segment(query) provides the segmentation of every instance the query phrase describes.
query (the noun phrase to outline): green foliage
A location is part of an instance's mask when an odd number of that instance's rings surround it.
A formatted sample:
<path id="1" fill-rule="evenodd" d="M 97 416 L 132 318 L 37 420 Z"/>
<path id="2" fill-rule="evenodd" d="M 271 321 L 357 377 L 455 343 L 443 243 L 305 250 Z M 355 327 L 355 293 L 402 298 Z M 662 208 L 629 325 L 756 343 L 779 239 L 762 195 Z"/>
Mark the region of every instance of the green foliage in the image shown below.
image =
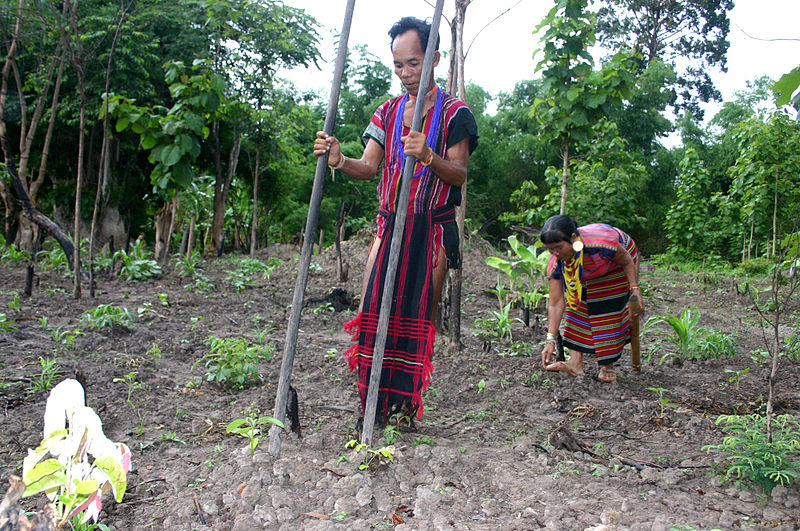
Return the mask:
<path id="1" fill-rule="evenodd" d="M 670 357 L 675 356 L 682 358 L 716 358 L 726 355 L 735 354 L 736 342 L 733 337 L 711 329 L 699 327 L 700 313 L 696 308 L 689 308 L 683 310 L 679 316 L 668 314 L 664 316 L 658 316 L 650 317 L 643 327 L 645 331 L 660 323 L 666 323 L 671 327 L 671 332 L 658 330 L 659 334 L 678 347 L 676 353 L 668 352 L 661 357 L 660 364 Z"/>
<path id="2" fill-rule="evenodd" d="M 226 428 L 226 433 L 232 433 L 244 437 L 248 439 L 252 457 L 262 437 L 268 433 L 268 426 L 275 425 L 284 429 L 284 424 L 274 417 L 268 416 L 257 417 L 257 413 L 253 412 L 245 417 L 232 421 Z"/>
<path id="3" fill-rule="evenodd" d="M 487 310 L 488 317 L 477 318 L 469 327 L 476 329 L 475 335 L 485 338 L 507 339 L 512 341 L 513 337 L 512 323 L 517 322 L 522 323 L 521 319 L 509 317 L 512 310 L 512 306 L 510 303 L 505 305 L 499 310 Z"/>
<path id="4" fill-rule="evenodd" d="M 129 327 L 133 326 L 133 315 L 127 308 L 116 306 L 112 304 L 101 304 L 94 308 L 84 311 L 79 322 L 93 329 L 118 326 L 123 327 Z"/>
<path id="5" fill-rule="evenodd" d="M 156 261 L 150 258 L 151 253 L 144 248 L 144 239 L 138 239 L 132 247 L 130 254 L 124 250 L 120 250 L 114 253 L 113 260 L 122 260 L 121 274 L 125 275 L 128 280 L 145 280 L 152 278 L 161 274 L 161 268 Z"/>
<path id="6" fill-rule="evenodd" d="M 784 75 L 773 85 L 773 90 L 776 97 L 776 104 L 780 106 L 790 104 L 796 109 L 800 110 L 800 93 L 796 93 L 800 83 L 800 65 Z"/>
<path id="7" fill-rule="evenodd" d="M 30 391 L 32 392 L 49 390 L 52 386 L 52 380 L 59 375 L 59 366 L 58 364 L 59 358 L 45 358 L 40 356 L 38 359 L 39 360 L 41 372 L 32 378 Z"/>
<path id="8" fill-rule="evenodd" d="M 23 263 L 29 260 L 29 253 L 26 251 L 17 249 L 17 247 L 13 243 L 5 247 L 0 250 L 0 262 L 4 262 L 16 265 Z"/>
<path id="9" fill-rule="evenodd" d="M 14 324 L 16 322 L 12 319 L 9 319 L 5 313 L 0 313 L 0 331 L 14 331 L 18 329 Z"/>
<path id="10" fill-rule="evenodd" d="M 515 235 L 508 236 L 508 242 L 514 254 L 506 259 L 492 256 L 486 259 L 487 265 L 498 269 L 507 275 L 510 282 L 511 301 L 521 303 L 523 307 L 533 310 L 537 309 L 540 302 L 548 297 L 544 289 L 546 283 L 544 278 L 546 266 L 549 258 L 549 253 L 545 250 L 537 253 L 542 244 L 537 240 L 532 246 L 525 246 L 518 241 Z M 503 297 L 504 301 L 510 300 Z"/>
<path id="11" fill-rule="evenodd" d="M 230 388 L 240 390 L 260 383 L 262 379 L 258 371 L 258 363 L 262 360 L 271 360 L 274 354 L 274 349 L 270 346 L 262 346 L 253 344 L 245 338 L 218 338 L 214 336 L 208 336 L 204 342 L 210 347 L 210 352 L 197 360 L 192 366 L 192 370 L 202 362 L 206 368 L 206 381 L 214 382 L 224 388 Z"/>
<path id="12" fill-rule="evenodd" d="M 43 245 L 43 249 L 37 253 L 37 259 L 39 267 L 44 271 L 52 270 L 53 271 L 64 272 L 68 271 L 70 267 L 66 256 L 60 246 L 53 240 L 46 240 Z"/>
<path id="13" fill-rule="evenodd" d="M 112 383 L 124 383 L 127 387 L 127 402 L 132 409 L 136 409 L 132 399 L 132 395 L 135 390 L 143 388 L 143 384 L 135 379 L 139 373 L 136 371 L 132 371 L 122 377 L 114 378 Z"/>
<path id="14" fill-rule="evenodd" d="M 796 482 L 800 471 L 800 425 L 792 415 L 779 415 L 772 419 L 772 431 L 771 438 L 767 428 L 767 418 L 756 414 L 749 415 L 720 415 L 715 422 L 722 430 L 725 435 L 721 444 L 703 446 L 705 451 L 717 450 L 727 454 L 727 469 L 723 475 L 725 479 L 746 479 L 762 487 L 768 493 L 777 485 L 790 486 Z"/>
<path id="15" fill-rule="evenodd" d="M 354 439 L 349 441 L 345 444 L 345 448 L 353 448 L 356 453 L 364 453 L 364 460 L 359 466 L 359 470 L 367 470 L 372 467 L 376 467 L 384 463 L 393 463 L 394 457 L 394 448 L 390 446 L 373 449 L 368 445 L 357 441 Z"/>
<path id="16" fill-rule="evenodd" d="M 672 408 L 677 407 L 677 404 L 674 404 L 669 401 L 669 397 L 666 395 L 673 394 L 673 392 L 667 389 L 658 387 L 659 388 L 647 388 L 647 390 L 656 393 L 658 396 L 659 411 L 658 418 L 663 418 L 665 413 L 666 409 L 672 407 Z"/>
<path id="17" fill-rule="evenodd" d="M 80 328 L 72 330 L 66 329 L 59 327 L 51 331 L 51 338 L 57 343 L 71 349 L 75 349 L 75 342 L 78 337 L 85 335 Z"/>
<path id="18" fill-rule="evenodd" d="M 237 291 L 242 291 L 252 284 L 253 276 L 260 273 L 263 280 L 269 280 L 275 268 L 284 263 L 279 259 L 271 256 L 265 264 L 258 259 L 244 258 L 236 261 L 237 266 L 236 269 L 226 271 L 227 274 L 226 279 Z"/>
<path id="19" fill-rule="evenodd" d="M 670 251 L 681 256 L 697 256 L 705 253 L 709 250 L 711 234 L 713 228 L 709 214 L 709 175 L 698 156 L 696 149 L 688 148 L 680 164 L 680 173 L 678 177 L 677 198 L 668 211 L 666 218 L 665 227 L 667 235 L 673 243 Z"/>

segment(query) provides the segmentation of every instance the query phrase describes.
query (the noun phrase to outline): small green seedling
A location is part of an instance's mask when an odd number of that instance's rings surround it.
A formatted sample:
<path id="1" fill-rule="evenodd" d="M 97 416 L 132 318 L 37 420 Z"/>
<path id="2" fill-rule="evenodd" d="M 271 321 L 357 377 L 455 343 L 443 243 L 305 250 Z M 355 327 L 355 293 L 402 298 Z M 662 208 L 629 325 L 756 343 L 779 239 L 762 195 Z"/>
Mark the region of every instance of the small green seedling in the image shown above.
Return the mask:
<path id="1" fill-rule="evenodd" d="M 265 428 L 268 425 L 276 425 L 284 429 L 284 424 L 279 420 L 270 416 L 257 417 L 256 414 L 251 414 L 246 417 L 235 420 L 228 424 L 226 429 L 226 433 L 231 433 L 243 436 L 249 440 L 249 445 L 252 457 L 261 439 L 267 432 Z"/>
<path id="2" fill-rule="evenodd" d="M 741 377 L 748 373 L 750 371 L 750 367 L 744 369 L 738 370 L 729 369 L 725 369 L 725 373 L 731 373 L 731 375 L 728 379 L 729 383 L 735 385 L 738 389 L 740 383 Z"/>
<path id="3" fill-rule="evenodd" d="M 385 462 L 393 463 L 394 459 L 394 449 L 390 446 L 373 449 L 368 444 L 359 443 L 355 438 L 346 443 L 345 448 L 354 448 L 356 453 L 360 453 L 364 452 L 364 460 L 359 466 L 359 470 L 367 470 L 371 467 L 376 467 Z"/>
<path id="4" fill-rule="evenodd" d="M 667 389 L 662 388 L 647 388 L 647 390 L 651 391 L 658 394 L 658 401 L 660 408 L 660 413 L 658 418 L 663 418 L 667 407 L 677 407 L 677 404 L 671 403 L 666 395 L 668 394 L 672 394 L 673 392 Z"/>

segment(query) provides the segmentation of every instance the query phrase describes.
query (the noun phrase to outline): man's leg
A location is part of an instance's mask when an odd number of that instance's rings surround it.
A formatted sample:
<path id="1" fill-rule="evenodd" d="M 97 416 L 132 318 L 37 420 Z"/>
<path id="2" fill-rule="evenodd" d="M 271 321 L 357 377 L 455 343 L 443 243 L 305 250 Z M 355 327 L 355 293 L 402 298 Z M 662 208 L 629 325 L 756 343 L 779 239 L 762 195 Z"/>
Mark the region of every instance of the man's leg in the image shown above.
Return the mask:
<path id="1" fill-rule="evenodd" d="M 430 317 L 431 322 L 435 322 L 438 306 L 444 281 L 448 268 L 446 254 L 444 248 L 440 248 L 437 265 L 433 272 L 433 302 Z"/>
<path id="2" fill-rule="evenodd" d="M 359 306 L 359 313 L 361 313 L 368 284 L 381 241 L 382 238 L 376 237 L 370 249 L 364 271 L 362 282 L 362 288 Z"/>

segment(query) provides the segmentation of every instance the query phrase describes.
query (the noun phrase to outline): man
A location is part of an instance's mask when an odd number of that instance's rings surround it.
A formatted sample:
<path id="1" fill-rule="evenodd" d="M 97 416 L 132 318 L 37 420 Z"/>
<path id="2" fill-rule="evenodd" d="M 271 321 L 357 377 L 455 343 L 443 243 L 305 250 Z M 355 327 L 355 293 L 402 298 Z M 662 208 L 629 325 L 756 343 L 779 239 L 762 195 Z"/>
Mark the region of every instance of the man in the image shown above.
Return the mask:
<path id="1" fill-rule="evenodd" d="M 477 145 L 477 129 L 473 115 L 466 104 L 447 94 L 435 85 L 432 74 L 425 100 L 422 132 L 410 131 L 420 83 L 424 55 L 430 33 L 430 25 L 413 17 L 404 17 L 389 30 L 395 72 L 408 93 L 386 101 L 375 112 L 362 138 L 365 148 L 361 159 L 348 158 L 341 153 L 339 141 L 323 132 L 318 132 L 313 151 L 317 158 L 327 152 L 329 166 L 355 179 L 373 179 L 382 163 L 383 168 L 378 188 L 380 204 L 377 235 L 369 251 L 363 280 L 361 304 L 358 317 L 344 326 L 358 340 L 347 353 L 352 371 L 358 368 L 358 386 L 363 413 L 365 409 L 370 370 L 391 238 L 406 155 L 413 155 L 416 159 L 403 241 L 394 243 L 402 245 L 380 383 L 377 417 L 379 425 L 391 421 L 411 428 L 414 416 L 420 418 L 422 411 L 421 392 L 426 388 L 432 371 L 431 356 L 435 334 L 432 323 L 447 267 L 459 267 L 458 231 L 455 222 L 455 208 L 461 201 L 461 185 L 465 182 L 469 157 Z M 437 37 L 434 67 L 440 59 Z"/>

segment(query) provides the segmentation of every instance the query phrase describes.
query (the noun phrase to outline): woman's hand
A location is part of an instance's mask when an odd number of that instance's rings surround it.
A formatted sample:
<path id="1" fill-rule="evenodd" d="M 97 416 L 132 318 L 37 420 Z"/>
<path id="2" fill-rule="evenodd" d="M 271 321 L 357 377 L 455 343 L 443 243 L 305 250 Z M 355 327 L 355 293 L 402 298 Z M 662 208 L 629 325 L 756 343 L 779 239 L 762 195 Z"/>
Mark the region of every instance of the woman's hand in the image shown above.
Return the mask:
<path id="1" fill-rule="evenodd" d="M 554 362 L 555 345 L 555 341 L 547 341 L 541 353 L 542 357 L 542 363 L 545 368 L 547 366 Z"/>
<path id="2" fill-rule="evenodd" d="M 630 311 L 632 315 L 637 317 L 641 315 L 644 311 L 644 305 L 643 298 L 640 291 L 639 287 L 635 287 L 631 289 L 631 295 L 629 301 L 629 305 Z"/>
<path id="3" fill-rule="evenodd" d="M 313 153 L 317 158 L 326 153 L 329 153 L 328 164 L 329 167 L 336 167 L 342 160 L 342 155 L 339 141 L 334 137 L 322 131 L 318 131 L 316 134 L 316 138 L 314 144 Z"/>

